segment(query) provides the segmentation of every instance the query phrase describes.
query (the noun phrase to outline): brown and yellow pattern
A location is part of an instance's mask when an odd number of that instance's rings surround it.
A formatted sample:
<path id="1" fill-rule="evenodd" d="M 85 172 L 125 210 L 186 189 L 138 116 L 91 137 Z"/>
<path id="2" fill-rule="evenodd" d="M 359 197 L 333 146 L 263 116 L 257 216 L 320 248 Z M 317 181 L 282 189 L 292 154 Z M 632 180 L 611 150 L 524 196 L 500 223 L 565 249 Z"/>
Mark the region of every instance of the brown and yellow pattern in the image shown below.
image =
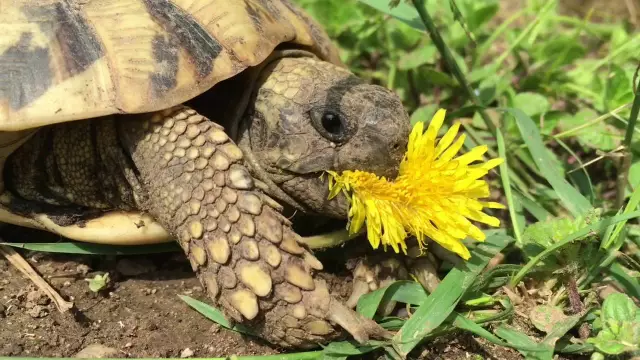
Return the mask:
<path id="1" fill-rule="evenodd" d="M 15 131 L 44 125 L 117 113 L 137 113 L 155 111 L 179 104 L 196 96 L 223 80 L 231 77 L 248 67 L 261 63 L 279 44 L 288 43 L 313 50 L 320 58 L 340 64 L 337 54 L 322 30 L 300 11 L 284 0 L 94 0 L 90 1 L 0 0 L 0 88 L 0 131 Z"/>

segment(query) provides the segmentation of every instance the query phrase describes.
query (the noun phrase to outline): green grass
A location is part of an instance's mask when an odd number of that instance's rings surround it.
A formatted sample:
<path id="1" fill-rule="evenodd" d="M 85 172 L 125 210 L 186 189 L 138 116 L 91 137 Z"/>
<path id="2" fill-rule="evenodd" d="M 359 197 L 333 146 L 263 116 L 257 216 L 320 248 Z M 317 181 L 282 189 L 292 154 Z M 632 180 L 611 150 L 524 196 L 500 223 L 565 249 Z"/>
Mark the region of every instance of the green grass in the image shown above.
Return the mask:
<path id="1" fill-rule="evenodd" d="M 509 248 L 509 263 L 500 266 L 515 266 L 508 275 L 488 280 L 467 269 L 466 275 L 456 274 L 457 266 L 446 273 L 443 284 L 413 313 L 393 339 L 394 353 L 387 351 L 387 358 L 400 358 L 443 328 L 456 327 L 501 346 L 517 348 L 526 359 L 551 359 L 558 353 L 594 353 L 595 347 L 576 338 L 575 331 L 584 323 L 592 324 L 600 303 L 592 290 L 604 281 L 613 281 L 634 297 L 639 294 L 640 284 L 629 265 L 639 263 L 619 260 L 637 255 L 623 253 L 627 246 L 638 241 L 625 230 L 639 215 L 637 186 L 640 182 L 640 161 L 632 155 L 639 149 L 633 139 L 640 102 L 632 83 L 640 54 L 628 51 L 640 44 L 640 35 L 619 21 L 600 24 L 591 23 L 587 18 L 568 17 L 560 13 L 557 0 L 523 1 L 525 6 L 503 16 L 504 22 L 495 21 L 501 3 L 494 1 L 396 1 L 395 8 L 386 0 L 336 1 L 299 0 L 329 31 L 343 49 L 343 59 L 359 75 L 392 88 L 403 98 L 413 122 L 428 121 L 437 108 L 447 108 L 449 121 L 465 119 L 464 129 L 469 136 L 467 149 L 482 143 L 490 146 L 489 157 L 499 155 L 507 160 L 498 168 L 499 180 L 493 184 L 500 189 L 510 210 L 503 215 L 505 234 L 516 239 Z M 543 287 L 554 279 L 552 303 L 561 307 L 568 317 L 557 322 L 547 334 L 534 339 L 510 326 L 506 323 L 492 330 L 462 317 L 456 312 L 462 304 L 451 299 L 464 296 L 467 289 L 484 298 L 506 300 L 500 286 L 507 286 L 514 292 L 525 281 L 528 288 Z M 581 313 L 570 315 L 569 280 L 577 282 L 584 307 Z M 474 282 L 489 283 L 498 282 L 483 293 L 473 286 Z M 374 55 L 379 59 L 375 68 L 366 68 L 366 59 Z M 435 301 L 442 288 L 446 301 Z M 479 260 L 477 251 L 471 261 Z"/>
<path id="2" fill-rule="evenodd" d="M 356 309 L 396 333 L 392 340 L 360 346 L 348 341 L 333 343 L 317 351 L 240 359 L 355 359 L 376 350 L 388 359 L 401 359 L 417 347 L 452 331 L 465 331 L 499 346 L 517 349 L 525 359 L 551 360 L 555 354 L 580 354 L 597 357 L 598 348 L 578 337 L 576 330 L 586 324 L 593 328 L 591 338 L 603 329 L 597 318 L 602 302 L 595 289 L 611 281 L 635 300 L 640 302 L 640 256 L 635 251 L 640 245 L 640 233 L 637 229 L 640 198 L 640 143 L 634 138 L 640 105 L 633 83 L 640 58 L 640 34 L 618 15 L 613 21 L 596 23 L 585 17 L 571 17 L 561 12 L 558 0 L 522 0 L 523 6 L 505 14 L 500 9 L 507 2 L 467 0 L 446 1 L 432 0 L 400 1 L 392 8 L 388 0 L 296 0 L 324 26 L 341 50 L 342 59 L 358 76 L 393 89 L 404 102 L 413 122 L 428 121 L 438 108 L 447 108 L 447 124 L 461 120 L 468 137 L 465 148 L 487 143 L 489 157 L 501 156 L 507 161 L 492 173 L 492 187 L 499 190 L 510 210 L 493 213 L 502 218 L 503 228 L 488 232 L 487 242 L 471 247 L 472 258 L 466 264 L 446 264 L 440 269 L 442 284 L 430 294 L 414 281 L 400 281 L 362 297 Z M 566 316 L 553 324 L 550 330 L 531 337 L 513 325 L 514 319 L 535 328 L 528 311 L 518 311 L 508 294 L 522 294 L 523 287 L 552 293 L 538 301 L 561 308 Z M 176 246 L 121 248 L 66 243 L 60 244 L 12 244 L 29 250 L 91 254 L 123 254 L 176 250 Z M 182 300 L 205 316 L 227 328 L 250 335 L 250 329 L 230 325 L 219 311 L 204 303 L 182 295 Z M 412 311 L 409 319 L 377 316 L 376 309 L 389 301 L 404 303 Z M 505 256 L 502 263 L 486 271 L 487 263 L 501 251 Z M 575 314 L 570 298 L 575 292 L 584 307 Z"/>

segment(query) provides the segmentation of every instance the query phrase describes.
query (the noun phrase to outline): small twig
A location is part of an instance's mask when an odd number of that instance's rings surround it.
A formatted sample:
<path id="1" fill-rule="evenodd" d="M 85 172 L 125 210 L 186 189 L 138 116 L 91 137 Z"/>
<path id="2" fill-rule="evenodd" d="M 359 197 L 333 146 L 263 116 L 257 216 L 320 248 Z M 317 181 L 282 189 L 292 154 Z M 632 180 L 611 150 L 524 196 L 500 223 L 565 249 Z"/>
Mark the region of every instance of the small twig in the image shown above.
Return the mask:
<path id="1" fill-rule="evenodd" d="M 589 166 L 607 157 L 612 157 L 620 152 L 625 148 L 622 145 L 608 152 L 604 153 L 602 153 L 595 158 L 590 160 L 587 162 L 580 164 L 580 166 L 567 171 L 567 174 L 573 173 L 573 172 L 584 169 Z M 619 155 L 620 158 L 623 155 Z"/>
<path id="2" fill-rule="evenodd" d="M 63 313 L 73 308 L 74 304 L 65 300 L 59 295 L 57 291 L 50 286 L 32 267 L 19 253 L 9 246 L 4 245 L 0 245 L 0 253 L 14 266 L 26 276 L 53 301 L 58 310 Z"/>

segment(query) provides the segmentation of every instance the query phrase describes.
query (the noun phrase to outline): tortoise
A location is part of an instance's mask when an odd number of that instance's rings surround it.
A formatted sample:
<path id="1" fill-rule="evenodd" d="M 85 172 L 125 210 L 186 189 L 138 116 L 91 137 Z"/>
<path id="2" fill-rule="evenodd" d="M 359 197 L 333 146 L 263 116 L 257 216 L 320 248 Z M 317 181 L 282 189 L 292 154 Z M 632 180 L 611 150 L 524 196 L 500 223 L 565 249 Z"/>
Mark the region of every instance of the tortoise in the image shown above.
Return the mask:
<path id="1" fill-rule="evenodd" d="M 251 328 L 253 332 L 277 346 L 307 348 L 350 334 L 360 342 L 389 335 L 373 321 L 364 318 L 329 293 L 327 282 L 318 276 L 324 267 L 282 212 L 285 207 L 325 217 L 346 218 L 347 200 L 341 195 L 329 201 L 326 180 L 319 176 L 325 170 L 359 169 L 387 176 L 394 175 L 405 151 L 410 129 L 408 115 L 393 91 L 366 82 L 347 70 L 324 30 L 303 11 L 286 0 L 18 0 L 0 3 L 0 167 L 0 222 L 48 231 L 77 241 L 114 244 L 146 244 L 177 241 L 211 300 L 222 308 L 228 318 Z"/>

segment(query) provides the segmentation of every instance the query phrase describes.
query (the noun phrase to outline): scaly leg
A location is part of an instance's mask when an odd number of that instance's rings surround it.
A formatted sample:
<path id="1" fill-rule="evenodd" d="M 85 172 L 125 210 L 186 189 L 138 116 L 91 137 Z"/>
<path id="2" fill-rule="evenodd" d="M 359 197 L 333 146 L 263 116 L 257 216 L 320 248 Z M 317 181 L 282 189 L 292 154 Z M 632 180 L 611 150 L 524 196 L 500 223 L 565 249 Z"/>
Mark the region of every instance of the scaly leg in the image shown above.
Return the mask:
<path id="1" fill-rule="evenodd" d="M 292 229 L 288 220 L 269 204 L 273 202 L 256 188 L 253 179 L 242 163 L 243 155 L 240 149 L 230 140 L 221 127 L 186 107 L 178 107 L 160 113 L 123 117 L 118 120 L 118 128 L 124 147 L 130 154 L 146 193 L 140 206 L 146 210 L 175 236 L 187 255 L 195 272 L 211 298 L 234 320 L 243 324 L 268 341 L 286 347 L 313 347 L 341 336 L 342 331 L 334 327 L 332 322 L 347 330 L 357 340 L 364 343 L 367 339 L 388 337 L 388 333 L 374 322 L 359 315 L 331 296 L 324 281 L 314 278 L 313 272 L 322 270 L 322 265 L 311 253 Z"/>

